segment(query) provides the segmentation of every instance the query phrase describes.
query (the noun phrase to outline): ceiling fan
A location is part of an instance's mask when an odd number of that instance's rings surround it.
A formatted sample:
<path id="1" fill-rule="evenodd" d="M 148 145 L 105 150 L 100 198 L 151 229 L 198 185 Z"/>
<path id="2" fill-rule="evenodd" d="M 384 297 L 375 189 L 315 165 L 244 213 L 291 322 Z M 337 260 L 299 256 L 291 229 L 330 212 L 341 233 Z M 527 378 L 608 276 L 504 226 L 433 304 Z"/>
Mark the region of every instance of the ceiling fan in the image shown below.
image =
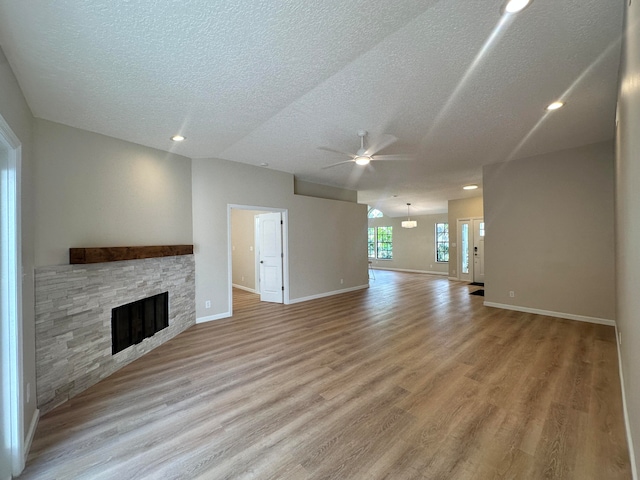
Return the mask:
<path id="1" fill-rule="evenodd" d="M 360 138 L 360 149 L 354 154 L 341 151 L 326 147 L 318 147 L 318 149 L 350 157 L 350 159 L 322 167 L 322 169 L 325 169 L 344 164 L 350 163 L 354 163 L 362 166 L 367 165 L 372 161 L 385 161 L 410 160 L 411 158 L 406 155 L 376 155 L 376 152 L 381 151 L 397 141 L 395 136 L 386 134 L 381 136 L 377 142 L 365 149 L 365 138 L 368 132 L 365 130 L 359 130 L 358 135 Z"/>

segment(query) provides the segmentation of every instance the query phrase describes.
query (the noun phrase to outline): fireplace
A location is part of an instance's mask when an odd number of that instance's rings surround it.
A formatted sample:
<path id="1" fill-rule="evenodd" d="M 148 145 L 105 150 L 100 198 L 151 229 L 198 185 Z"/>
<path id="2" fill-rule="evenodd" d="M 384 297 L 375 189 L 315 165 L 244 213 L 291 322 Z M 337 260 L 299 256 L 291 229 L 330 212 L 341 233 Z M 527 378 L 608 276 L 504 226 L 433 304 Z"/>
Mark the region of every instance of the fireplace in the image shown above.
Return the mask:
<path id="1" fill-rule="evenodd" d="M 132 345 L 138 344 L 146 338 L 169 326 L 168 303 L 168 291 L 160 294 L 149 297 L 117 307 L 112 309 L 112 356 Z"/>
<path id="2" fill-rule="evenodd" d="M 176 255 L 154 258 L 136 259 L 102 263 L 45 266 L 36 268 L 36 362 L 38 409 L 44 414 L 167 341 L 195 324 L 195 264 L 193 255 Z M 168 292 L 170 307 L 164 311 L 168 314 L 168 327 L 157 330 L 154 335 L 132 345 L 113 355 L 112 320 L 113 309 L 163 292 Z M 166 302 L 160 304 L 160 309 L 167 306 Z"/>

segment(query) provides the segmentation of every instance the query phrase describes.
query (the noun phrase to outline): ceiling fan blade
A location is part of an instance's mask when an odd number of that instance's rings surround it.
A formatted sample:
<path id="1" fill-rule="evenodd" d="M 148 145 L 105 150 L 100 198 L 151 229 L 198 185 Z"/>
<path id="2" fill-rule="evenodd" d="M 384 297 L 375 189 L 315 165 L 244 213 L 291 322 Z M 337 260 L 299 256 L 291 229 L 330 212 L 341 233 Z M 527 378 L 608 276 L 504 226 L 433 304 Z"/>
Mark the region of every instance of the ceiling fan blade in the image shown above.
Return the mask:
<path id="1" fill-rule="evenodd" d="M 320 150 L 326 151 L 338 154 L 347 156 L 351 158 L 355 158 L 356 155 L 349 153 L 341 151 L 326 147 L 318 147 L 319 151 Z"/>
<path id="2" fill-rule="evenodd" d="M 376 155 L 372 157 L 372 161 L 409 161 L 414 160 L 414 158 L 410 156 L 406 155 Z"/>
<path id="3" fill-rule="evenodd" d="M 344 161 L 332 164 L 327 166 L 321 167 L 321 169 L 327 169 L 336 166 L 349 163 L 356 163 L 352 160 L 346 160 L 348 161 Z"/>
<path id="4" fill-rule="evenodd" d="M 383 134 L 376 139 L 365 151 L 365 155 L 373 156 L 377 152 L 383 150 L 398 140 L 395 136 L 388 134 Z"/>

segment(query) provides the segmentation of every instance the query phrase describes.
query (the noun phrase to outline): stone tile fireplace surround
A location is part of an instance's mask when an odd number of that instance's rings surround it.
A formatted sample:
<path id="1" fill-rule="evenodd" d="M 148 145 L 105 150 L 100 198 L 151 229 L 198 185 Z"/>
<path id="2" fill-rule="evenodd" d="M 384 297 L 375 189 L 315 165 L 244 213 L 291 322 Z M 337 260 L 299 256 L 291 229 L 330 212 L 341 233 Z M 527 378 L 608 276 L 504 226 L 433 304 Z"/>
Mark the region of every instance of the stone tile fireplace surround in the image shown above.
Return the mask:
<path id="1" fill-rule="evenodd" d="M 194 255 L 185 255 L 80 265 L 66 265 L 39 267 L 35 271 L 36 311 L 36 353 L 37 403 L 42 415 L 178 334 L 195 323 L 195 270 Z M 112 308 L 167 291 L 169 292 L 169 327 L 112 356 L 111 316 Z"/>

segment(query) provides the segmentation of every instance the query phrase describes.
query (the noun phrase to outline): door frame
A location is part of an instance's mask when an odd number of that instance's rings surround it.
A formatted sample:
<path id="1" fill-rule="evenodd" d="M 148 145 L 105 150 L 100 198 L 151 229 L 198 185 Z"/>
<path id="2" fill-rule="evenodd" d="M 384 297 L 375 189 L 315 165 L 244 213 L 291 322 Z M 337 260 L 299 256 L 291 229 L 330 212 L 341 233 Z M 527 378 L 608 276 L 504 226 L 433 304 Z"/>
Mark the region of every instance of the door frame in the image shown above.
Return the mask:
<path id="1" fill-rule="evenodd" d="M 1 179 L 7 186 L 2 203 L 6 205 L 6 212 L 0 213 L 3 241 L 0 265 L 2 275 L 7 281 L 0 282 L 0 293 L 2 297 L 2 308 L 0 321 L 2 348 L 2 380 L 7 388 L 3 393 L 1 419 L 4 435 L 1 442 L 10 449 L 10 460 L 12 474 L 16 476 L 21 473 L 25 466 L 24 423 L 24 408 L 22 387 L 24 383 L 23 372 L 22 282 L 21 219 L 21 142 L 1 115 L 0 118 L 0 143 L 7 151 L 7 170 L 0 170 Z"/>
<path id="2" fill-rule="evenodd" d="M 462 269 L 462 261 L 461 222 L 467 222 L 470 224 L 469 253 L 469 274 L 470 282 L 473 282 L 474 274 L 474 264 L 472 252 L 474 240 L 473 224 L 474 220 L 484 220 L 483 216 L 478 217 L 465 217 L 456 219 L 456 232 L 457 237 L 456 241 L 457 247 L 457 272 L 456 279 L 461 281 Z"/>
<path id="3" fill-rule="evenodd" d="M 282 224 L 283 272 L 283 284 L 284 288 L 283 297 L 283 304 L 290 304 L 289 283 L 288 234 L 288 209 L 273 207 L 257 206 L 238 204 L 227 204 L 227 260 L 228 280 L 227 284 L 228 288 L 228 293 L 229 315 L 233 316 L 232 267 L 232 244 L 231 213 L 232 209 L 257 211 L 270 212 L 280 212 L 282 215 Z"/>

